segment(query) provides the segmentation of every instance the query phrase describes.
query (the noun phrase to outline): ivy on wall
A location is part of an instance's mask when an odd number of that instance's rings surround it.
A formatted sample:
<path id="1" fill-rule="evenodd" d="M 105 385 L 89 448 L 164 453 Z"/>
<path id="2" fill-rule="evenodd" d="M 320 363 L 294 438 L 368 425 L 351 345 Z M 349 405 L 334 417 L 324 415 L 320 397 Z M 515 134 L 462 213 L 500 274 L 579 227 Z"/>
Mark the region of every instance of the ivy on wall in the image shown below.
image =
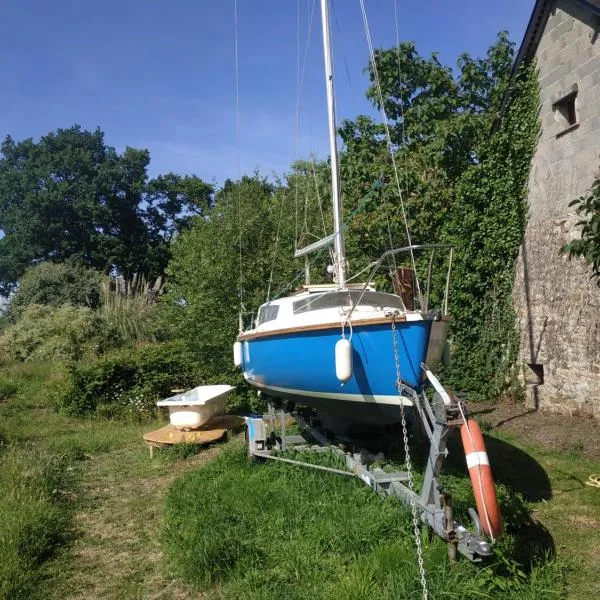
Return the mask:
<path id="1" fill-rule="evenodd" d="M 456 256 L 451 291 L 451 309 L 456 321 L 453 331 L 453 361 L 447 377 L 456 388 L 468 391 L 472 399 L 494 399 L 508 390 L 515 392 L 519 337 L 512 297 L 516 261 L 525 230 L 527 214 L 527 182 L 539 135 L 539 90 L 535 65 L 528 65 L 523 67 L 512 83 L 509 102 L 495 133 L 481 148 L 478 163 L 466 170 L 458 183 L 456 195 L 445 231 L 446 239 L 456 246 Z"/>

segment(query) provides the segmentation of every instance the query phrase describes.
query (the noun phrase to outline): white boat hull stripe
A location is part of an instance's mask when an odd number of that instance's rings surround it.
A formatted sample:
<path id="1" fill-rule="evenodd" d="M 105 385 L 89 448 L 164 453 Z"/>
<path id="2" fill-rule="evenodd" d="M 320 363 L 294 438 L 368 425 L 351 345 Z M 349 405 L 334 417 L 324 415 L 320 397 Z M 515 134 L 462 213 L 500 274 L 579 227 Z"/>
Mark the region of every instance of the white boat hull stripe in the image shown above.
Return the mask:
<path id="1" fill-rule="evenodd" d="M 367 400 L 362 394 L 351 394 L 311 391 L 289 388 L 285 388 L 261 384 L 254 380 L 251 380 L 252 385 L 268 391 L 283 393 L 299 396 L 304 396 L 314 398 L 354 402 L 360 402 L 366 404 L 378 404 L 395 405 L 400 406 L 401 402 L 405 406 L 412 406 L 413 404 L 411 399 L 397 395 L 378 395 L 370 396 Z"/>

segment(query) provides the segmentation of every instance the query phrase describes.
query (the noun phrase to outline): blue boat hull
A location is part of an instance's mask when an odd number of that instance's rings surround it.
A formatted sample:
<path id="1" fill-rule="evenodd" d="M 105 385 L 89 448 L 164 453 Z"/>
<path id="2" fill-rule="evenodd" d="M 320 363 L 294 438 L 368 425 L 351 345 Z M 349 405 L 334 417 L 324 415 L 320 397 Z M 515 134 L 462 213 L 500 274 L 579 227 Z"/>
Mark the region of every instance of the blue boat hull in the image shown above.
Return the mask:
<path id="1" fill-rule="evenodd" d="M 245 378 L 249 384 L 271 396 L 289 399 L 315 408 L 321 413 L 339 420 L 369 424 L 395 423 L 400 420 L 400 404 L 410 402 L 399 397 L 396 385 L 396 373 L 391 322 L 362 325 L 355 323 L 352 337 L 353 359 L 353 376 L 344 385 L 337 379 L 335 369 L 335 344 L 340 338 L 340 329 L 306 330 L 255 337 L 250 336 L 242 341 L 242 366 Z M 425 362 L 431 333 L 432 320 L 396 323 L 400 374 L 402 382 L 419 391 L 422 384 L 421 363 Z"/>

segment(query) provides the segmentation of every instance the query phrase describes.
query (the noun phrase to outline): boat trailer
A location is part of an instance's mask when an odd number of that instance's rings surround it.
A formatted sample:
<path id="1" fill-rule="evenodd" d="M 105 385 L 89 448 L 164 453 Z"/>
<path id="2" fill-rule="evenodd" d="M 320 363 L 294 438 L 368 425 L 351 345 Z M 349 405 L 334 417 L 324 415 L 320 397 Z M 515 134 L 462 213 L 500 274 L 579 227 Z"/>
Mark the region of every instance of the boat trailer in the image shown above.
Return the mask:
<path id="1" fill-rule="evenodd" d="M 302 432 L 309 435 L 315 443 L 309 445 L 304 435 L 286 435 L 286 421 L 288 414 L 282 410 L 276 411 L 273 404 L 269 404 L 269 413 L 261 417 L 245 417 L 247 428 L 247 451 L 250 459 L 269 459 L 346 476 L 357 477 L 381 496 L 392 496 L 411 506 L 414 514 L 436 534 L 448 543 L 448 551 L 451 562 L 456 561 L 457 551 L 472 561 L 477 562 L 493 554 L 492 544 L 485 539 L 480 520 L 476 511 L 470 507 L 469 512 L 475 528 L 474 532 L 454 520 L 451 495 L 444 491 L 439 482 L 439 476 L 444 459 L 448 453 L 446 445 L 450 432 L 465 423 L 466 407 L 463 402 L 449 395 L 427 368 L 426 374 L 436 391 L 430 403 L 425 392 L 418 393 L 412 388 L 399 384 L 400 394 L 410 398 L 429 441 L 430 445 L 421 493 L 417 494 L 412 488 L 412 482 L 409 463 L 407 471 L 386 472 L 376 465 L 383 457 L 363 450 L 357 453 L 344 450 L 330 441 L 322 430 L 297 412 L 292 413 Z M 345 462 L 346 469 L 339 469 L 285 457 L 284 453 L 289 450 L 322 452 L 330 451 Z M 408 442 L 405 434 L 405 449 Z M 276 430 L 279 424 L 279 436 Z"/>

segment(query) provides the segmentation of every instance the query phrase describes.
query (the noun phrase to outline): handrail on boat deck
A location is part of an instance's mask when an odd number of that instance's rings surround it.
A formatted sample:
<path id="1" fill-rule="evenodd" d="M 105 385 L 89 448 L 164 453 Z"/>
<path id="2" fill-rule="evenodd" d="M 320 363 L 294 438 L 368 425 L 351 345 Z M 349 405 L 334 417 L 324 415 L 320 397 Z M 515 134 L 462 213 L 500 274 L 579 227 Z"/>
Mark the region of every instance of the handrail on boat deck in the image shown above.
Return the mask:
<path id="1" fill-rule="evenodd" d="M 421 300 L 422 309 L 427 310 L 428 306 L 432 264 L 434 255 L 436 250 L 449 250 L 449 261 L 444 294 L 443 307 L 443 314 L 448 315 L 448 305 L 449 287 L 452 264 L 453 252 L 454 247 L 449 244 L 423 244 L 419 245 L 411 245 L 399 248 L 392 249 L 385 251 L 375 263 L 368 277 L 359 297 L 352 307 L 346 318 L 350 318 L 357 305 L 358 306 L 373 278 L 385 259 L 397 254 L 404 252 L 412 252 L 418 250 L 431 250 L 432 252 L 429 264 L 426 291 L 426 301 Z"/>

